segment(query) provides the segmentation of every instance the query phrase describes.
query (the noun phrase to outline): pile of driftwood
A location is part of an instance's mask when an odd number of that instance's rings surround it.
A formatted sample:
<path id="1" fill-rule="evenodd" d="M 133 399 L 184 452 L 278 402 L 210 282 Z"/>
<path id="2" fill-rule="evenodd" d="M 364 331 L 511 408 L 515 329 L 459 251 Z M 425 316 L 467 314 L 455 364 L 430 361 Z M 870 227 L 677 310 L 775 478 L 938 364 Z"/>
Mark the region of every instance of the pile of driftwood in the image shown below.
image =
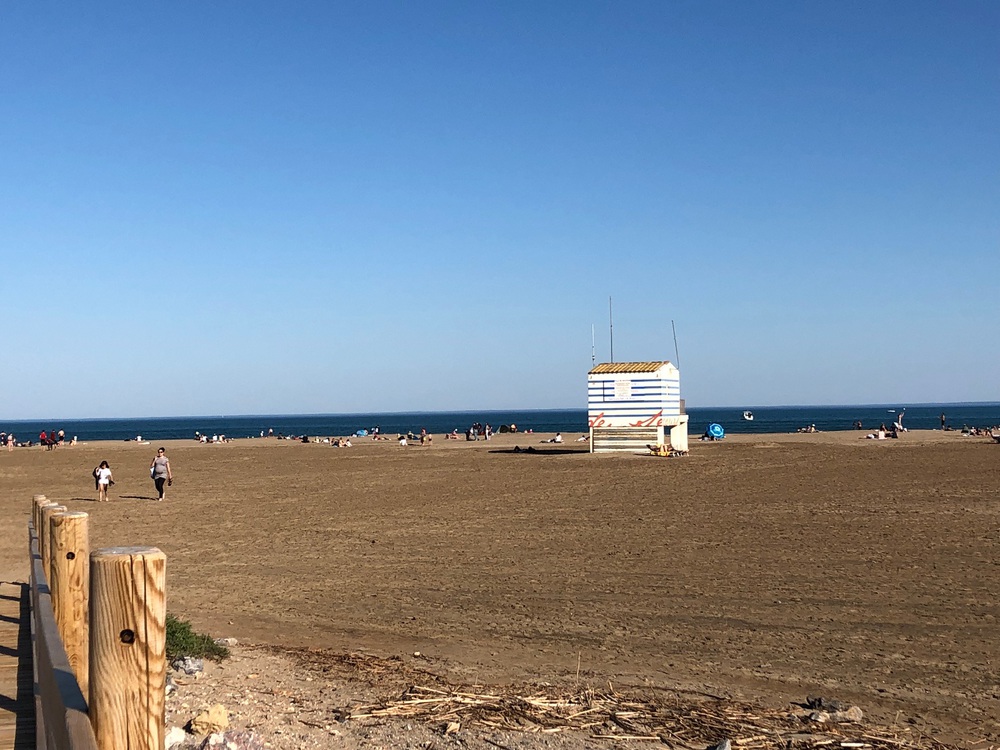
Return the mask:
<path id="1" fill-rule="evenodd" d="M 810 721 L 811 711 L 770 710 L 726 700 L 694 701 L 661 697 L 653 701 L 628 699 L 610 687 L 601 693 L 590 689 L 571 695 L 560 696 L 539 692 L 528 695 L 471 692 L 467 690 L 412 686 L 398 699 L 352 708 L 348 717 L 353 720 L 394 717 L 439 723 L 448 733 L 473 724 L 498 730 L 556 732 L 568 730 L 587 731 L 593 739 L 652 741 L 675 747 L 703 749 L 728 739 L 736 750 L 788 750 L 792 748 L 848 748 L 946 750 L 949 746 L 918 734 L 908 727 L 872 727 L 859 724 L 827 724 Z"/>
<path id="2" fill-rule="evenodd" d="M 481 687 L 455 687 L 430 671 L 395 657 L 387 659 L 357 653 L 347 654 L 307 649 L 271 649 L 293 656 L 308 667 L 326 674 L 365 680 L 386 687 L 402 678 L 410 684 L 399 697 L 345 708 L 337 712 L 340 721 L 388 720 L 394 718 L 435 723 L 448 735 L 469 727 L 549 733 L 573 730 L 586 732 L 594 740 L 627 740 L 655 742 L 679 749 L 703 749 L 729 741 L 733 750 L 808 750 L 812 748 L 864 750 L 957 750 L 954 746 L 931 739 L 909 725 L 874 726 L 863 723 L 831 723 L 814 721 L 815 712 L 805 708 L 773 709 L 703 694 L 659 693 L 645 699 L 621 694 L 610 685 L 601 692 L 590 688 L 567 692 L 548 685 L 481 691 Z"/>

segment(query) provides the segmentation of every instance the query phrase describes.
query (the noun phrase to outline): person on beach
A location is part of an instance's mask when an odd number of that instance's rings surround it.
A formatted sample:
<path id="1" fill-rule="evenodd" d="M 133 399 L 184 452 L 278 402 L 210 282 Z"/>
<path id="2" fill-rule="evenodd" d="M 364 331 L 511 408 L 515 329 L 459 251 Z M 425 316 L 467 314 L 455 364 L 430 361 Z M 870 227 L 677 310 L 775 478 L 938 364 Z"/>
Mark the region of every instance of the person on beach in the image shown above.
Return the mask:
<path id="1" fill-rule="evenodd" d="M 108 494 L 109 487 L 114 484 L 113 476 L 108 462 L 106 460 L 101 462 L 99 466 L 95 471 L 95 476 L 98 493 L 98 502 L 105 502 L 109 501 Z"/>
<path id="2" fill-rule="evenodd" d="M 151 472 L 158 494 L 158 500 L 162 502 L 165 498 L 164 486 L 172 486 L 172 473 L 169 460 L 165 454 L 165 448 L 160 447 L 157 451 L 156 457 L 152 461 L 150 466 Z"/>
<path id="3" fill-rule="evenodd" d="M 8 452 L 13 452 L 15 443 L 15 436 L 12 434 L 7 434 L 6 440 L 7 448 Z"/>

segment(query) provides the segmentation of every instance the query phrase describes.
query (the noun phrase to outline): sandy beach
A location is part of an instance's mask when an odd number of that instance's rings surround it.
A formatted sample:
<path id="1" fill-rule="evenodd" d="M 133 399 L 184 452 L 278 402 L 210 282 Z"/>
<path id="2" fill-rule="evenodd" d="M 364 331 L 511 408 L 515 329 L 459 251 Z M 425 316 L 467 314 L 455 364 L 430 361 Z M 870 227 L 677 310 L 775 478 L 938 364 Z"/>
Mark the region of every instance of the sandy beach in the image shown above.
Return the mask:
<path id="1" fill-rule="evenodd" d="M 497 435 L 490 443 L 443 440 L 425 447 L 358 439 L 351 449 L 271 439 L 240 440 L 218 446 L 179 440 L 165 443 L 176 479 L 164 503 L 156 502 L 148 467 L 157 446 L 122 442 L 82 444 L 49 452 L 28 447 L 0 454 L 0 506 L 9 531 L 0 540 L 0 573 L 5 581 L 27 579 L 26 526 L 35 492 L 91 514 L 91 546 L 156 545 L 168 558 L 168 610 L 210 633 L 251 643 L 364 651 L 388 657 L 420 652 L 456 679 L 489 683 L 575 679 L 626 686 L 682 688 L 782 705 L 818 694 L 856 703 L 874 720 L 903 722 L 949 742 L 1000 742 L 1000 649 L 996 637 L 1000 607 L 1000 445 L 952 432 L 913 431 L 896 440 L 871 441 L 856 432 L 728 437 L 717 443 L 692 442 L 689 456 L 671 459 L 632 455 L 593 455 L 570 434 L 561 446 L 541 442 L 549 435 Z M 116 480 L 109 503 L 98 504 L 90 472 L 102 459 L 110 462 Z"/>

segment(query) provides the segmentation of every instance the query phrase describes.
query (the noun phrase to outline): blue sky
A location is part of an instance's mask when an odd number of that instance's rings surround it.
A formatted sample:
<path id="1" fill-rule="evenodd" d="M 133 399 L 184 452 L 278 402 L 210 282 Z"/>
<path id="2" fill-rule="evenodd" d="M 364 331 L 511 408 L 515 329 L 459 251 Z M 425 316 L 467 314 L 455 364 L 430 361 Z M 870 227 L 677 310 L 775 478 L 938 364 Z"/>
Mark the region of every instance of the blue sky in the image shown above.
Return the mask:
<path id="1" fill-rule="evenodd" d="M 675 359 L 670 320 L 677 323 L 683 396 L 697 406 L 1000 400 L 1000 4 L 993 2 L 573 2 L 7 3 L 0 5 L 0 290 L 6 312 L 0 418 L 583 407 L 595 325 L 598 362 L 609 359 L 608 297 L 614 297 L 615 360 Z"/>

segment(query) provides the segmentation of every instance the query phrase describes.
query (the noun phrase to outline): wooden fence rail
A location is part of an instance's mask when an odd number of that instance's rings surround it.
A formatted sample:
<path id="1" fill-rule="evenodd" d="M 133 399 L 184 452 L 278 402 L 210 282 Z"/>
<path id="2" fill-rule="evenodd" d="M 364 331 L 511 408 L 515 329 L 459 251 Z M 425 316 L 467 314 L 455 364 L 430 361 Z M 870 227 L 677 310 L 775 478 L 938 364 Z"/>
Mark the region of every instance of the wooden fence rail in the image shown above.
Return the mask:
<path id="1" fill-rule="evenodd" d="M 122 547 L 89 551 L 88 514 L 69 511 L 36 494 L 29 529 L 30 581 L 32 612 L 31 622 L 35 676 L 36 748 L 44 750 L 163 750 L 165 730 L 165 556 L 153 547 Z"/>

